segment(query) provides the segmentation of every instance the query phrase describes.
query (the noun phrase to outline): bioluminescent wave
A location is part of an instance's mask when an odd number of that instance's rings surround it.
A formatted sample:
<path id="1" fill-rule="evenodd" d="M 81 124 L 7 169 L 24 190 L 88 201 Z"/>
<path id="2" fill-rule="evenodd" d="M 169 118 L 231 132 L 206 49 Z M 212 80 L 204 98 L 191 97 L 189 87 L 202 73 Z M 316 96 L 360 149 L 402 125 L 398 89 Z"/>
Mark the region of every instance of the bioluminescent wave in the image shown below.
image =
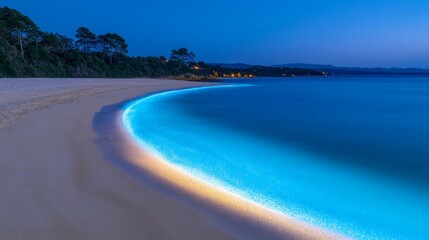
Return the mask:
<path id="1" fill-rule="evenodd" d="M 268 207 L 311 223 L 358 239 L 429 239 L 429 78 L 374 78 L 331 78 L 255 79 L 248 81 L 251 85 L 234 85 L 172 91 L 153 95 L 131 103 L 125 110 L 122 121 L 131 135 L 153 153 L 172 164 L 203 180 Z"/>

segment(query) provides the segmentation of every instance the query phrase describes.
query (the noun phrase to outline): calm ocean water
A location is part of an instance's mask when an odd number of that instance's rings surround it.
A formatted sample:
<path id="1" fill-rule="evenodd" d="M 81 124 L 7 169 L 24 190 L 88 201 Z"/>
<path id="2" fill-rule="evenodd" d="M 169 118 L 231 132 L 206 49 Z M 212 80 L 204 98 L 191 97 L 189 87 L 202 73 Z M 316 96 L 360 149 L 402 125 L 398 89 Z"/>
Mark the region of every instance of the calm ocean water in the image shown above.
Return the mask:
<path id="1" fill-rule="evenodd" d="M 152 151 L 171 163 L 204 180 L 269 207 L 314 224 L 360 239 L 429 239 L 429 78 L 419 77 L 331 77 L 327 78 L 263 78 L 231 82 L 231 86 L 169 92 L 155 95 L 133 103 L 127 109 L 123 117 L 124 123 L 133 136 Z"/>

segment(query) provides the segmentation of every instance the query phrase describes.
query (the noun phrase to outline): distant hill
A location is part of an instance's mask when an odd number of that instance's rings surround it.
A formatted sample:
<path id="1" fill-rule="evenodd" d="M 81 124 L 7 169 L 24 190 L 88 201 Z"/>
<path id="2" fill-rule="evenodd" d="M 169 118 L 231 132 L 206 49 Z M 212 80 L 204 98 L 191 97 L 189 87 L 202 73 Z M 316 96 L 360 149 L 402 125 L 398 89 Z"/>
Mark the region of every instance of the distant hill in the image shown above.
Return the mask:
<path id="1" fill-rule="evenodd" d="M 314 64 L 296 63 L 291 64 L 286 64 L 267 66 L 260 66 L 263 67 L 281 68 L 298 69 L 305 69 L 328 73 L 330 75 L 429 75 L 429 69 L 413 68 L 372 68 L 350 67 L 339 67 L 331 65 Z M 258 65 L 253 65 L 241 63 L 235 63 L 231 64 L 223 63 L 212 63 L 208 65 L 219 66 L 223 68 L 236 69 L 242 70 L 245 69 L 249 69 L 257 66 Z"/>
<path id="2" fill-rule="evenodd" d="M 219 66 L 223 68 L 236 69 L 241 69 L 239 70 L 246 69 L 253 67 L 254 65 L 247 64 L 241 63 L 228 64 L 226 63 L 210 63 L 209 65 L 215 66 Z"/>
<path id="3" fill-rule="evenodd" d="M 309 64 L 297 63 L 289 64 L 275 65 L 272 67 L 286 67 L 293 68 L 310 69 L 319 71 L 323 72 L 327 72 L 333 75 L 429 75 L 429 69 L 411 68 L 371 68 L 349 67 L 338 67 L 330 65 Z"/>

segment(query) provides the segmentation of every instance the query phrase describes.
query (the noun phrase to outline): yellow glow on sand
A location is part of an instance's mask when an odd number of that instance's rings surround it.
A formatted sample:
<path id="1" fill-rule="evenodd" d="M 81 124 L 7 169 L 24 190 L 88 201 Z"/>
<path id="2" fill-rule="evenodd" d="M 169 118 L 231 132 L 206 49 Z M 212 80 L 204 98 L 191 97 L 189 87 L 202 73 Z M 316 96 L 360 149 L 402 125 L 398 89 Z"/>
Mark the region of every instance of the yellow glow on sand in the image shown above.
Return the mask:
<path id="1" fill-rule="evenodd" d="M 194 177 L 164 160 L 160 159 L 150 154 L 141 147 L 128 133 L 122 125 L 120 120 L 118 120 L 118 128 L 121 132 L 120 146 L 123 156 L 145 174 L 149 174 L 159 180 L 175 188 L 179 189 L 184 193 L 218 209 L 223 209 L 236 216 L 244 218 L 268 231 L 275 233 L 276 236 L 293 236 L 297 239 L 347 239 L 345 237 L 311 225 L 258 204 L 233 194 L 223 189 L 213 186 Z"/>

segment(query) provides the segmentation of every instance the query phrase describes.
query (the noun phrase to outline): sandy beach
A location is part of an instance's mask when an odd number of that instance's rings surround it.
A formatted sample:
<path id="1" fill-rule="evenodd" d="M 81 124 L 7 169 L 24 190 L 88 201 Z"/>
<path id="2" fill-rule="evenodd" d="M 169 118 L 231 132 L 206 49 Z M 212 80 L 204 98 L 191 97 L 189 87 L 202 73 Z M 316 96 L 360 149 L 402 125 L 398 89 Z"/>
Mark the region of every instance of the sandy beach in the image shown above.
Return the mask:
<path id="1" fill-rule="evenodd" d="M 202 182 L 147 153 L 133 141 L 120 124 L 121 107 L 129 100 L 154 92 L 180 88 L 204 86 L 213 83 L 203 83 L 167 80 L 136 79 L 0 79 L 0 239 L 333 239 L 342 237 L 319 229 L 275 212 Z"/>

